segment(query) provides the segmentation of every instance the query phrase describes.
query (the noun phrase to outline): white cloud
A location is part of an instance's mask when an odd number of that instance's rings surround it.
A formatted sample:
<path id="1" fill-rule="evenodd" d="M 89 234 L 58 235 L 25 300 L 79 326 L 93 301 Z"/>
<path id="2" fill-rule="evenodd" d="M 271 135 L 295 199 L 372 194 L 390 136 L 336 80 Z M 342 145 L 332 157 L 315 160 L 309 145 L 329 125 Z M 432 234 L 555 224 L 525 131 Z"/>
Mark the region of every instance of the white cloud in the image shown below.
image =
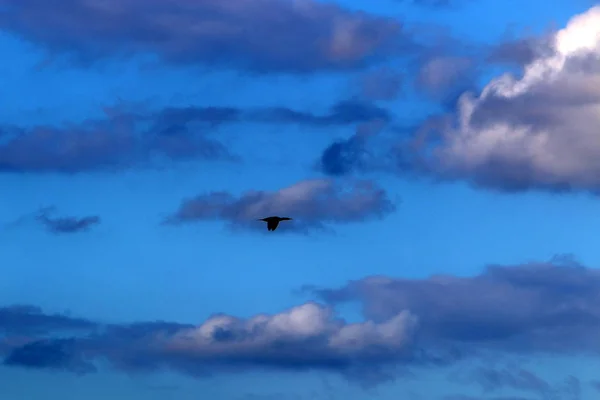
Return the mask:
<path id="1" fill-rule="evenodd" d="M 494 79 L 486 85 L 478 96 L 466 92 L 460 99 L 455 119 L 447 120 L 440 126 L 441 141 L 426 162 L 430 170 L 448 177 L 468 179 L 478 185 L 510 190 L 522 190 L 530 188 L 592 190 L 600 189 L 600 5 L 571 19 L 565 28 L 556 33 L 551 44 L 552 51 L 534 60 L 524 67 L 523 73 L 519 78 L 507 73 Z"/>

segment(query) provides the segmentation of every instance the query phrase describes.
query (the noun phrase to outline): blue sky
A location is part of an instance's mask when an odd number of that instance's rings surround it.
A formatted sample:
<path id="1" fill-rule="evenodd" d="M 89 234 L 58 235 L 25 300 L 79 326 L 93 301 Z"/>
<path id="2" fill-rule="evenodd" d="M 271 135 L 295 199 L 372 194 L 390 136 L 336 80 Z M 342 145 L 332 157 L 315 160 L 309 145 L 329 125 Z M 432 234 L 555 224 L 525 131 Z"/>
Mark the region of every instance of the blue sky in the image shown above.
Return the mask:
<path id="1" fill-rule="evenodd" d="M 0 399 L 192 399 L 255 400 L 422 399 L 426 400 L 595 399 L 600 392 L 600 271 L 600 254 L 596 245 L 600 180 L 600 6 L 591 1 L 522 2 L 482 0 L 412 1 L 170 0 L 64 0 L 59 8 L 41 0 L 0 0 L 0 49 L 7 60 L 0 65 L 2 106 L 0 110 L 0 261 Z M 271 215 L 293 217 L 272 233 L 257 219 Z"/>

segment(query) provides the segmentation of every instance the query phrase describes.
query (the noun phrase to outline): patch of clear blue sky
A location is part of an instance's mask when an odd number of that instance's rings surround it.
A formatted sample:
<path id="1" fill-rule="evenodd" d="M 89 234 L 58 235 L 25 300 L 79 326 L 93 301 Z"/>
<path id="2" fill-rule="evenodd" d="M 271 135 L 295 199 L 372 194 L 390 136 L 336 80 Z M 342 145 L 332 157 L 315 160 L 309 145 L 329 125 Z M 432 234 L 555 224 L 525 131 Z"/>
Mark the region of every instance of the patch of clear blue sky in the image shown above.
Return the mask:
<path id="1" fill-rule="evenodd" d="M 338 234 L 305 237 L 232 234 L 217 222 L 181 228 L 157 227 L 160 218 L 176 208 L 181 198 L 212 190 L 244 191 L 250 189 L 274 190 L 317 175 L 307 171 L 307 164 L 332 138 L 353 133 L 338 130 L 334 133 L 273 126 L 228 126 L 223 135 L 240 137 L 233 145 L 256 162 L 232 166 L 201 163 L 184 165 L 169 170 L 70 176 L 1 175 L 0 221 L 9 222 L 44 205 L 55 205 L 65 213 L 76 215 L 100 214 L 104 221 L 98 230 L 82 236 L 53 237 L 32 224 L 1 232 L 3 277 L 0 281 L 0 303 L 33 303 L 52 311 L 71 310 L 74 314 L 113 321 L 160 319 L 197 323 L 216 311 L 245 317 L 260 312 L 276 312 L 304 300 L 293 293 L 301 284 L 335 285 L 372 274 L 412 277 L 422 277 L 435 273 L 466 275 L 476 273 L 487 263 L 518 263 L 529 260 L 545 260 L 557 253 L 573 253 L 586 264 L 600 265 L 596 236 L 600 218 L 596 201 L 585 195 L 556 196 L 541 194 L 502 195 L 470 189 L 463 184 L 441 185 L 379 177 L 378 181 L 393 195 L 403 198 L 396 214 L 383 221 L 337 227 Z M 98 114 L 101 107 L 119 101 L 150 101 L 151 106 L 196 104 L 253 106 L 270 105 L 325 108 L 334 101 L 350 96 L 347 79 L 333 76 L 299 78 L 275 76 L 259 77 L 233 72 L 216 72 L 205 69 L 173 69 L 150 64 L 140 72 L 136 62 L 116 62 L 87 70 L 53 66 L 37 67 L 43 59 L 39 51 L 11 37 L 0 36 L 0 51 L 11 62 L 0 65 L 0 117 L 3 121 L 23 125 L 81 120 Z M 278 377 L 250 374 L 236 378 L 235 391 L 226 376 L 203 382 L 170 376 L 131 380 L 123 375 L 109 373 L 82 378 L 2 369 L 1 398 L 25 398 L 20 380 L 44 382 L 44 398 L 74 399 L 171 398 L 163 390 L 146 388 L 164 378 L 166 387 L 175 383 L 177 399 L 206 398 L 236 399 L 237 393 L 263 393 L 324 391 L 322 379 L 314 374 Z M 579 2 L 512 1 L 477 0 L 455 11 L 424 10 L 390 1 L 362 2 L 343 0 L 346 5 L 385 14 L 400 15 L 410 23 L 427 22 L 447 24 L 458 36 L 485 41 L 498 40 L 512 22 L 517 32 L 528 27 L 537 33 L 554 22 L 559 26 L 586 7 Z M 419 381 L 388 386 L 380 390 L 381 398 L 389 399 L 433 385 Z M 339 398 L 372 398 L 332 378 Z M 400 119 L 407 114 L 408 98 L 390 105 Z M 575 362 L 570 371 L 578 373 L 585 368 Z M 355 320 L 357 310 L 347 310 L 344 314 Z M 30 386 L 31 398 L 43 395 Z M 275 168 L 265 160 L 276 160 L 282 168 Z M 263 154 L 264 146 L 276 152 Z"/>

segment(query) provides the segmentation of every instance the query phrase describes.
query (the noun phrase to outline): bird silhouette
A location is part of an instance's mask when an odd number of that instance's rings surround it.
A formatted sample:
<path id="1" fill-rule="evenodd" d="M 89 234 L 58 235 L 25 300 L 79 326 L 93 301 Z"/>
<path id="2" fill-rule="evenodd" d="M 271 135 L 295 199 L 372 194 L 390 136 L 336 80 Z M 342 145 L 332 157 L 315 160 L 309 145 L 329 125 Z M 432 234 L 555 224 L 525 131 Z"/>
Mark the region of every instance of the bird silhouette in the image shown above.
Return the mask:
<path id="1" fill-rule="evenodd" d="M 277 229 L 278 226 L 280 221 L 292 220 L 292 218 L 284 217 L 272 216 L 264 218 L 258 220 L 261 221 L 267 222 L 267 227 L 269 231 L 273 231 Z"/>

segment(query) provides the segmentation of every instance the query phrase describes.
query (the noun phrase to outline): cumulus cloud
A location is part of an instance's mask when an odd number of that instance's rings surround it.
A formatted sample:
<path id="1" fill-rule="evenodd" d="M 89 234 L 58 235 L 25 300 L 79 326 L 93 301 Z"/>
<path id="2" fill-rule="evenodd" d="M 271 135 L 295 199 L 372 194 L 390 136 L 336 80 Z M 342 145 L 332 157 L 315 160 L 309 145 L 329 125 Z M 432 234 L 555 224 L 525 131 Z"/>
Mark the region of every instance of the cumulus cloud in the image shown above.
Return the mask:
<path id="1" fill-rule="evenodd" d="M 472 277 L 434 276 L 427 279 L 401 279 L 382 276 L 374 276 L 351 282 L 342 288 L 315 290 L 320 297 L 332 304 L 357 301 L 364 305 L 364 314 L 375 321 L 384 320 L 402 310 L 409 310 L 419 318 L 419 335 L 425 340 L 436 343 L 448 341 L 467 348 L 476 345 L 482 348 L 514 352 L 546 352 L 559 353 L 600 352 L 600 343 L 596 340 L 600 332 L 600 271 L 582 266 L 568 259 L 560 257 L 546 263 L 534 263 L 516 266 L 489 265 L 481 274 Z"/>
<path id="2" fill-rule="evenodd" d="M 14 367 L 63 369 L 77 373 L 93 372 L 98 361 L 106 361 L 117 370 L 144 372 L 167 369 L 198 377 L 219 373 L 231 373 L 253 370 L 299 371 L 316 370 L 339 373 L 356 383 L 372 384 L 395 378 L 413 368 L 451 366 L 460 361 L 468 361 L 462 367 L 499 355 L 540 353 L 556 355 L 595 353 L 599 352 L 600 314 L 600 273 L 565 258 L 558 258 L 550 262 L 507 266 L 490 266 L 481 274 L 470 277 L 437 276 L 426 279 L 402 279 L 377 276 L 354 281 L 341 288 L 309 290 L 325 301 L 325 305 L 310 301 L 274 314 L 258 314 L 244 318 L 216 313 L 198 325 L 161 321 L 126 324 L 103 324 L 66 316 L 45 314 L 36 308 L 21 306 L 0 309 L 0 349 L 5 356 L 5 365 Z M 560 384 L 553 384 L 521 367 L 499 368 L 487 364 L 456 378 L 458 383 L 478 383 L 486 394 L 507 389 L 543 394 L 577 395 L 581 389 L 580 381 L 572 376 Z M 336 316 L 336 304 L 358 300 L 364 307 L 364 321 L 351 323 Z"/>
<path id="3" fill-rule="evenodd" d="M 350 323 L 335 317 L 332 309 L 315 303 L 309 302 L 276 314 L 260 314 L 244 319 L 222 314 L 214 315 L 198 326 L 163 323 L 146 323 L 127 326 L 106 326 L 102 333 L 78 338 L 34 339 L 23 345 L 15 346 L 7 355 L 4 365 L 16 367 L 65 369 L 77 372 L 94 372 L 92 361 L 98 358 L 106 359 L 116 368 L 129 371 L 144 371 L 167 368 L 198 376 L 209 375 L 216 372 L 236 372 L 251 369 L 269 369 L 299 371 L 316 369 L 351 374 L 358 369 L 365 368 L 372 370 L 411 357 L 407 352 L 418 321 L 408 312 L 402 312 L 382 323 L 365 322 Z"/>
<path id="4" fill-rule="evenodd" d="M 401 26 L 396 19 L 347 10 L 338 5 L 312 0 L 293 1 L 281 0 L 233 0 L 225 2 L 218 0 L 178 0 L 167 3 L 161 0 L 110 0 L 104 1 L 64 0 L 58 8 L 43 0 L 0 0 L 0 28 L 57 52 L 74 54 L 79 61 L 88 62 L 113 55 L 155 53 L 167 62 L 183 64 L 199 63 L 246 68 L 255 71 L 274 71 L 307 72 L 323 69 L 342 69 L 360 66 L 385 55 L 396 52 L 403 38 Z"/>
<path id="5" fill-rule="evenodd" d="M 461 97 L 455 114 L 429 120 L 428 138 L 419 137 L 401 151 L 401 159 L 415 157 L 413 167 L 444 179 L 464 179 L 478 186 L 508 191 L 539 189 L 555 191 L 580 190 L 597 192 L 600 185 L 600 144 L 598 128 L 600 121 L 600 7 L 596 6 L 586 12 L 571 19 L 565 28 L 556 32 L 549 42 L 549 51 L 534 53 L 532 61 L 525 65 L 522 75 L 518 77 L 508 73 L 494 79 L 484 87 L 478 95 L 466 93 Z M 406 155 L 416 148 L 415 143 L 418 139 L 422 143 L 416 155 Z"/>
<path id="6" fill-rule="evenodd" d="M 275 191 L 251 191 L 238 196 L 225 192 L 212 192 L 184 200 L 176 212 L 165 220 L 169 224 L 179 224 L 188 222 L 212 220 L 221 220 L 229 222 L 232 226 L 265 229 L 256 219 L 272 215 L 289 216 L 295 219 L 277 229 L 300 232 L 316 228 L 325 228 L 327 224 L 357 222 L 374 218 L 382 218 L 396 210 L 395 206 L 388 197 L 385 191 L 369 181 L 348 181 L 340 183 L 327 179 L 312 179 L 298 182 L 291 186 Z"/>

